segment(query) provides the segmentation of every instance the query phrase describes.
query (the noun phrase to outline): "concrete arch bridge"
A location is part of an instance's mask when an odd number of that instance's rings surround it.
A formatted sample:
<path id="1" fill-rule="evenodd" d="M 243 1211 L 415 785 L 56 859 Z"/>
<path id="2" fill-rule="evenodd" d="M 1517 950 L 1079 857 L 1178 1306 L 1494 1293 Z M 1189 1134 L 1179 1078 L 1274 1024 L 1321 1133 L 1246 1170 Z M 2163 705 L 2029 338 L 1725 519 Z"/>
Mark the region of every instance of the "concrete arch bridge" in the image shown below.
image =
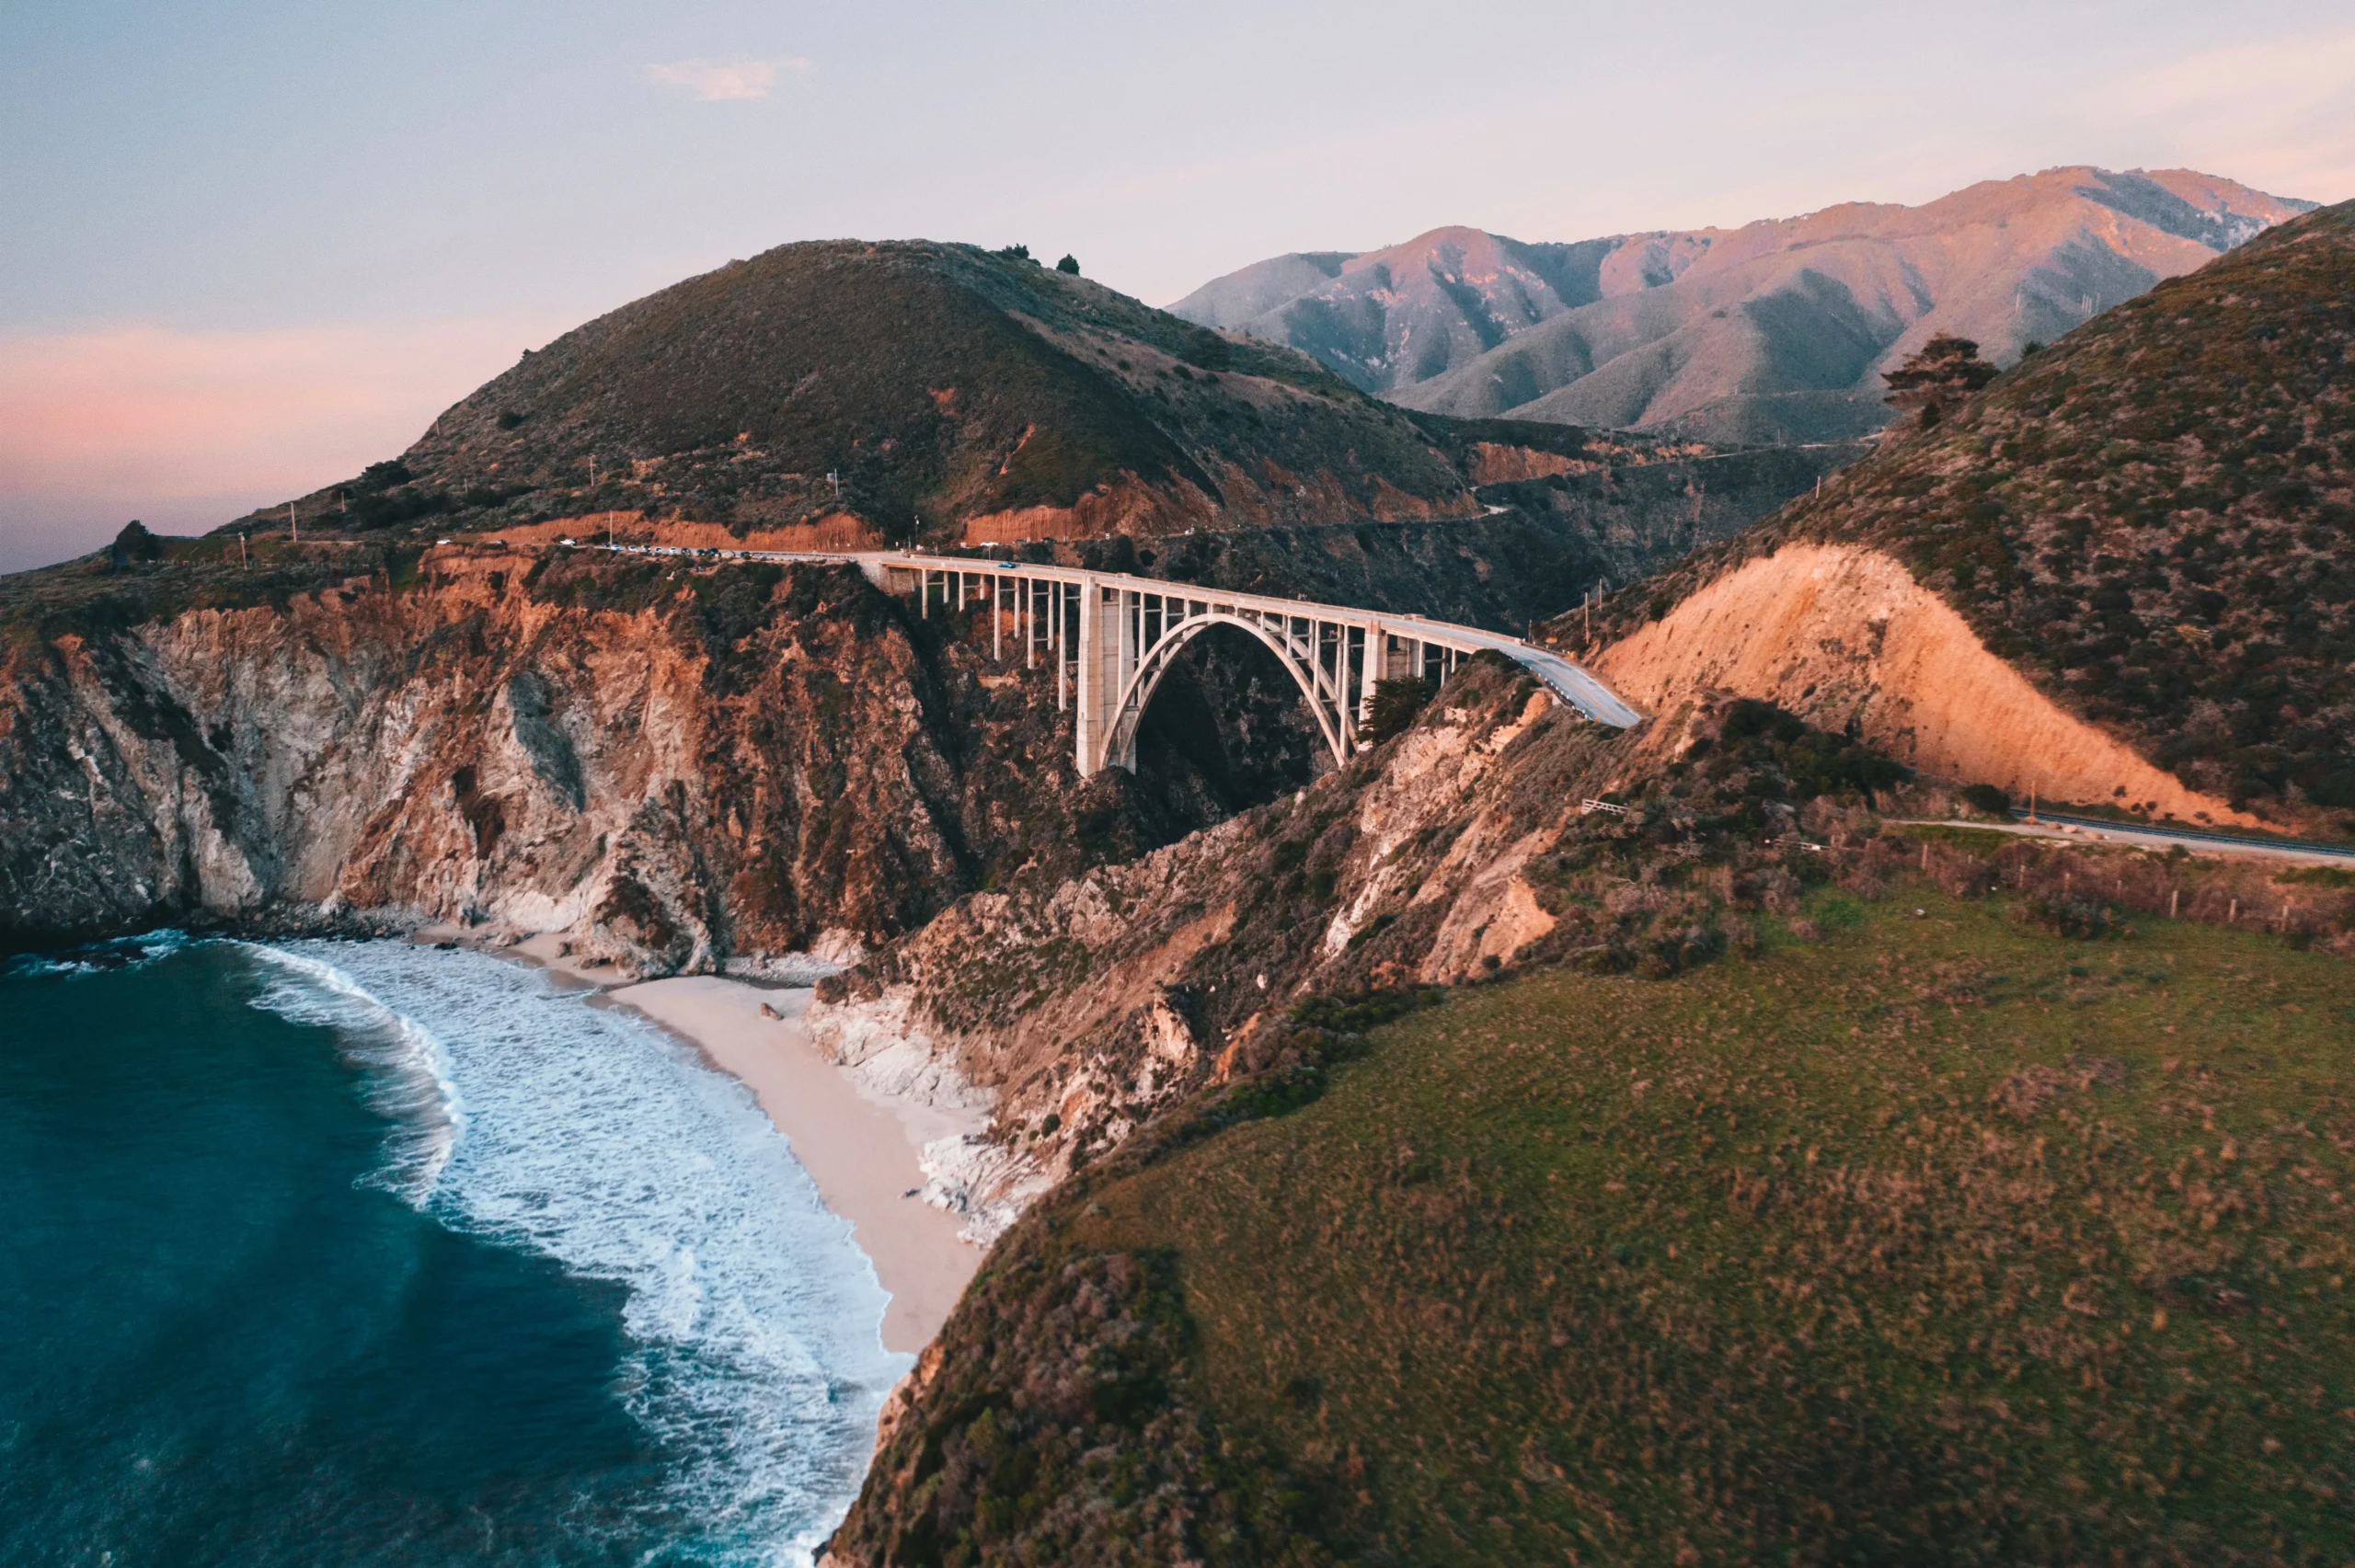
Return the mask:
<path id="1" fill-rule="evenodd" d="M 1027 668 L 1051 662 L 1057 672 L 1058 710 L 1076 706 L 1076 763 L 1083 777 L 1110 766 L 1134 771 L 1139 727 L 1164 677 L 1191 640 L 1218 625 L 1237 628 L 1270 650 L 1299 688 L 1334 759 L 1344 763 L 1359 748 L 1378 681 L 1410 676 L 1444 680 L 1465 657 L 1491 649 L 1528 670 L 1556 698 L 1597 722 L 1624 729 L 1644 717 L 1583 668 L 1548 649 L 1475 627 L 1284 598 L 1235 593 L 1172 581 L 1052 566 L 901 553 L 724 552 L 741 558 L 853 563 L 885 590 L 916 596 L 922 615 L 938 608 L 990 611 L 993 654 L 1003 662 L 1017 652 Z"/>

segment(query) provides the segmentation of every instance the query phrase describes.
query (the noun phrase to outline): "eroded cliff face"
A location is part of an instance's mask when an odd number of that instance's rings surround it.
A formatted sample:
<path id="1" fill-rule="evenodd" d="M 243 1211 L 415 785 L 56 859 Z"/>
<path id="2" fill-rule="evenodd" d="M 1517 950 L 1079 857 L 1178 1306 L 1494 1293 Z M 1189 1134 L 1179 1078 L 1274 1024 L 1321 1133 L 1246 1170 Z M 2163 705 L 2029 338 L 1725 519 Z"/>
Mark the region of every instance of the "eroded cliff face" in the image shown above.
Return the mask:
<path id="1" fill-rule="evenodd" d="M 1582 799 L 1611 788 L 1640 754 L 1641 739 L 1589 725 L 1512 670 L 1471 666 L 1412 730 L 1290 798 L 1231 819 L 1128 864 L 1102 865 L 1068 879 L 1025 878 L 1006 891 L 976 893 L 846 973 L 822 983 L 806 1020 L 819 1047 L 887 1089 L 909 1084 L 931 1063 L 994 1097 L 995 1119 L 989 1142 L 937 1156 L 980 1240 L 996 1235 L 1036 1194 L 1192 1090 L 1255 1068 L 1299 996 L 1361 986 L 1453 980 L 1588 937 L 1564 917 L 1560 882 L 1527 873 L 1579 816 Z"/>
<path id="2" fill-rule="evenodd" d="M 1078 781 L 1048 670 L 994 659 L 959 616 L 922 622 L 845 567 L 702 569 L 456 546 L 430 553 L 414 585 L 362 578 L 271 608 L 194 611 L 129 629 L 17 637 L 0 675 L 0 938 L 20 944 L 191 918 L 369 927 L 449 920 L 489 937 L 556 932 L 582 956 L 638 975 L 714 967 L 734 954 L 811 950 L 841 960 L 917 925 L 967 889 L 1030 864 L 1059 876 L 1187 831 L 1120 775 Z"/>

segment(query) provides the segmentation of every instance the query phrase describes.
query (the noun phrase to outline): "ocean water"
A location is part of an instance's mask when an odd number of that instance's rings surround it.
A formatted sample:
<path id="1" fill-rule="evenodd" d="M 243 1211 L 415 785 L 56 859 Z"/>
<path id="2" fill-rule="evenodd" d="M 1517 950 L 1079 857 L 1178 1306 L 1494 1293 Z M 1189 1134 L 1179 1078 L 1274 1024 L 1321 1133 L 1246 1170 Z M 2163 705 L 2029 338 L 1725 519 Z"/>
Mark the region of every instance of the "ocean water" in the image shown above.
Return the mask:
<path id="1" fill-rule="evenodd" d="M 908 1362 L 880 1348 L 883 1295 L 868 1264 L 746 1091 L 649 1025 L 498 958 L 396 944 L 185 942 L 168 933 L 0 971 L 0 1564 L 179 1565 L 804 1564 L 856 1491 L 882 1396 Z"/>

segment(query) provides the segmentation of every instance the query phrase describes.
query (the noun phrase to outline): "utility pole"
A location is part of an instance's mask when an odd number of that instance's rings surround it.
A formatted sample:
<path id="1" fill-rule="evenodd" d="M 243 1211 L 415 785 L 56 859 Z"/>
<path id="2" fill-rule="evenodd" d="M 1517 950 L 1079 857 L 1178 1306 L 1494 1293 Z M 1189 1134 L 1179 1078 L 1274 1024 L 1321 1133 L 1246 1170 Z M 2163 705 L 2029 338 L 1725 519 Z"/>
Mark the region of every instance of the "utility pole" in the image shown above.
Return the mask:
<path id="1" fill-rule="evenodd" d="M 834 498 L 839 505 L 841 498 L 841 483 L 838 470 L 831 469 L 826 476 L 833 486 Z"/>
<path id="2" fill-rule="evenodd" d="M 296 501 L 289 501 L 290 533 L 293 542 L 299 543 L 299 522 Z"/>

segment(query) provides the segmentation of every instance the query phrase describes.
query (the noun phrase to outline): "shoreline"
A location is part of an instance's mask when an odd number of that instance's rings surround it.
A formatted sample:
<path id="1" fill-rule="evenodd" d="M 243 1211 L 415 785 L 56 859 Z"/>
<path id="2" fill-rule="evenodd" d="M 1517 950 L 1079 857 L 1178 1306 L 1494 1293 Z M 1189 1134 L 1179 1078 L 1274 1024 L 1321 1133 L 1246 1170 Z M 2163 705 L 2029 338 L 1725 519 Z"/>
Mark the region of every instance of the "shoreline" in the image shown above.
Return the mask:
<path id="1" fill-rule="evenodd" d="M 776 987 L 717 976 L 681 976 L 624 983 L 571 964 L 549 938 L 536 938 L 491 953 L 534 964 L 569 982 L 596 990 L 600 1002 L 628 1009 L 694 1047 L 708 1065 L 745 1084 L 815 1184 L 826 1208 L 851 1224 L 855 1240 L 890 1299 L 879 1330 L 886 1350 L 914 1356 L 932 1341 L 983 1259 L 986 1251 L 959 1236 L 964 1218 L 923 1200 L 925 1144 L 982 1130 L 980 1118 L 875 1094 L 815 1049 L 800 1019 L 814 996 L 807 987 Z M 451 940 L 457 933 L 434 929 L 416 933 L 420 941 Z"/>

